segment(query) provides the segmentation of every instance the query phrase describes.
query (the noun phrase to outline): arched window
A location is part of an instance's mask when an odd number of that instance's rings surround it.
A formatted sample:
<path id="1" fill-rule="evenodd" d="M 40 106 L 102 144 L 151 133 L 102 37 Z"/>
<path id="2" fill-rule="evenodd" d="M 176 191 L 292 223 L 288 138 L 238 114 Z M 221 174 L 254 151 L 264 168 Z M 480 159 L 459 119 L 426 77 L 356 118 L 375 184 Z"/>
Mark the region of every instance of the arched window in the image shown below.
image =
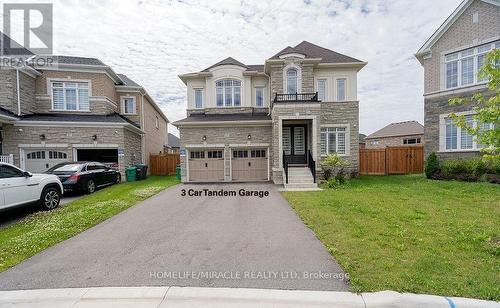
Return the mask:
<path id="1" fill-rule="evenodd" d="M 297 69 L 293 68 L 286 70 L 286 76 L 287 94 L 293 94 L 298 92 L 298 73 Z"/>
<path id="2" fill-rule="evenodd" d="M 241 81 L 234 79 L 223 79 L 225 80 L 220 80 L 216 82 L 216 99 L 217 107 L 221 107 L 226 106 L 230 107 L 233 106 L 241 106 Z"/>

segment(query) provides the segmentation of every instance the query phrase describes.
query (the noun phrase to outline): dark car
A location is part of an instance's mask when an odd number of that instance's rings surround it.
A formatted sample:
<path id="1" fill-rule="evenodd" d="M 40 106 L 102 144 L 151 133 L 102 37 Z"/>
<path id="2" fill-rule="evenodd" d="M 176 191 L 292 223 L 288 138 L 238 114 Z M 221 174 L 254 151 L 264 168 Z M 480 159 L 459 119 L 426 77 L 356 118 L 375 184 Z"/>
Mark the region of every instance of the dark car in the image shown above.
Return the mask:
<path id="1" fill-rule="evenodd" d="M 121 176 L 119 172 L 100 163 L 96 162 L 67 162 L 56 165 L 45 172 L 47 173 L 57 175 L 62 182 L 65 192 L 74 192 L 93 193 L 96 189 L 114 184 L 120 182 Z"/>

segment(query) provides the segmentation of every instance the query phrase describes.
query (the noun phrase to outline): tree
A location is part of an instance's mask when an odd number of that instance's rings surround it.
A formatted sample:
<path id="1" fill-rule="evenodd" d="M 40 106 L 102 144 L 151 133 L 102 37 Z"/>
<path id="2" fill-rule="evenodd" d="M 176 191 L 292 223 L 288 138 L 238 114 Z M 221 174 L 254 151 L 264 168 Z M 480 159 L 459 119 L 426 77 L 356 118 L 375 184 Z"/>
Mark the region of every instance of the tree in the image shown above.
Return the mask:
<path id="1" fill-rule="evenodd" d="M 486 56 L 486 64 L 480 70 L 478 76 L 479 78 L 488 80 L 488 88 L 493 94 L 490 98 L 487 94 L 487 98 L 483 93 L 477 93 L 469 98 L 454 98 L 449 100 L 449 105 L 457 105 L 474 104 L 473 109 L 475 113 L 472 118 L 478 123 L 489 123 L 493 124 L 493 129 L 488 130 L 482 129 L 481 125 L 474 126 L 468 121 L 464 115 L 451 114 L 450 116 L 455 125 L 466 131 L 476 138 L 477 142 L 483 145 L 482 151 L 486 154 L 495 155 L 500 155 L 500 49 L 495 49 Z"/>

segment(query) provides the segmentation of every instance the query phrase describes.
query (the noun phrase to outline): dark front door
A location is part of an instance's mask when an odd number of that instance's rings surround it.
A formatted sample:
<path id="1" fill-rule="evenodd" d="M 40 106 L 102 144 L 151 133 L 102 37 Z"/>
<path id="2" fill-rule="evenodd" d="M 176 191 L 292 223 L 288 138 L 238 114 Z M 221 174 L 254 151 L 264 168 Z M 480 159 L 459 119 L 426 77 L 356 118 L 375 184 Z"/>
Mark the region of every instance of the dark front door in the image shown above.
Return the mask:
<path id="1" fill-rule="evenodd" d="M 283 126 L 282 133 L 282 142 L 285 159 L 291 164 L 307 164 L 307 134 L 306 125 L 291 125 L 289 126 Z"/>

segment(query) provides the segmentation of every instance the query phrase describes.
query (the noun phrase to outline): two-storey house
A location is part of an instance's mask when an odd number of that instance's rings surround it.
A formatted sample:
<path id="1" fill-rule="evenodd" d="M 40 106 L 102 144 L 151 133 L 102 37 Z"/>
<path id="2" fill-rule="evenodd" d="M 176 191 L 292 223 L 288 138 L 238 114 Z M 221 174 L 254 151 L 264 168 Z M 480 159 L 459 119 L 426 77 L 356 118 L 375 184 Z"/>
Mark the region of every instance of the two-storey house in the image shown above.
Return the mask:
<path id="1" fill-rule="evenodd" d="M 450 98 L 461 97 L 470 97 L 475 93 L 482 93 L 488 96 L 487 81 L 478 76 L 478 72 L 484 64 L 487 53 L 496 48 L 500 48 L 500 0 L 464 0 L 417 52 L 416 56 L 424 68 L 424 139 L 426 156 L 435 151 L 440 158 L 466 158 L 478 155 L 482 147 L 473 136 L 456 126 L 448 115 L 452 113 L 465 115 L 470 125 L 479 126 L 483 129 L 492 129 L 492 123 L 477 123 L 473 118 L 473 105 L 469 104 L 465 105 L 451 106 L 448 102 Z"/>
<path id="2" fill-rule="evenodd" d="M 187 85 L 187 118 L 174 123 L 180 130 L 182 182 L 209 181 L 213 182 L 254 181 L 273 181 L 280 184 L 284 183 L 287 188 L 314 188 L 322 172 L 320 160 L 328 154 L 338 153 L 350 163 L 350 171 L 358 172 L 359 104 L 357 96 L 357 73 L 367 63 L 305 41 L 294 47 L 287 47 L 267 60 L 263 65 L 246 65 L 232 58 L 225 59 L 201 71 L 178 76 Z"/>
<path id="3" fill-rule="evenodd" d="M 167 142 L 167 128 L 168 120 L 144 88 L 124 75 L 115 73 L 112 68 L 95 58 L 88 58 L 61 56 L 53 56 L 41 61 L 32 61 L 30 65 L 20 68 L 4 66 L 0 68 L 0 105 L 1 153 L 3 161 L 9 161 L 29 171 L 42 172 L 58 163 L 68 161 L 99 161 L 119 169 L 124 175 L 124 168 L 129 165 L 148 162 L 150 153 L 162 152 Z"/>

